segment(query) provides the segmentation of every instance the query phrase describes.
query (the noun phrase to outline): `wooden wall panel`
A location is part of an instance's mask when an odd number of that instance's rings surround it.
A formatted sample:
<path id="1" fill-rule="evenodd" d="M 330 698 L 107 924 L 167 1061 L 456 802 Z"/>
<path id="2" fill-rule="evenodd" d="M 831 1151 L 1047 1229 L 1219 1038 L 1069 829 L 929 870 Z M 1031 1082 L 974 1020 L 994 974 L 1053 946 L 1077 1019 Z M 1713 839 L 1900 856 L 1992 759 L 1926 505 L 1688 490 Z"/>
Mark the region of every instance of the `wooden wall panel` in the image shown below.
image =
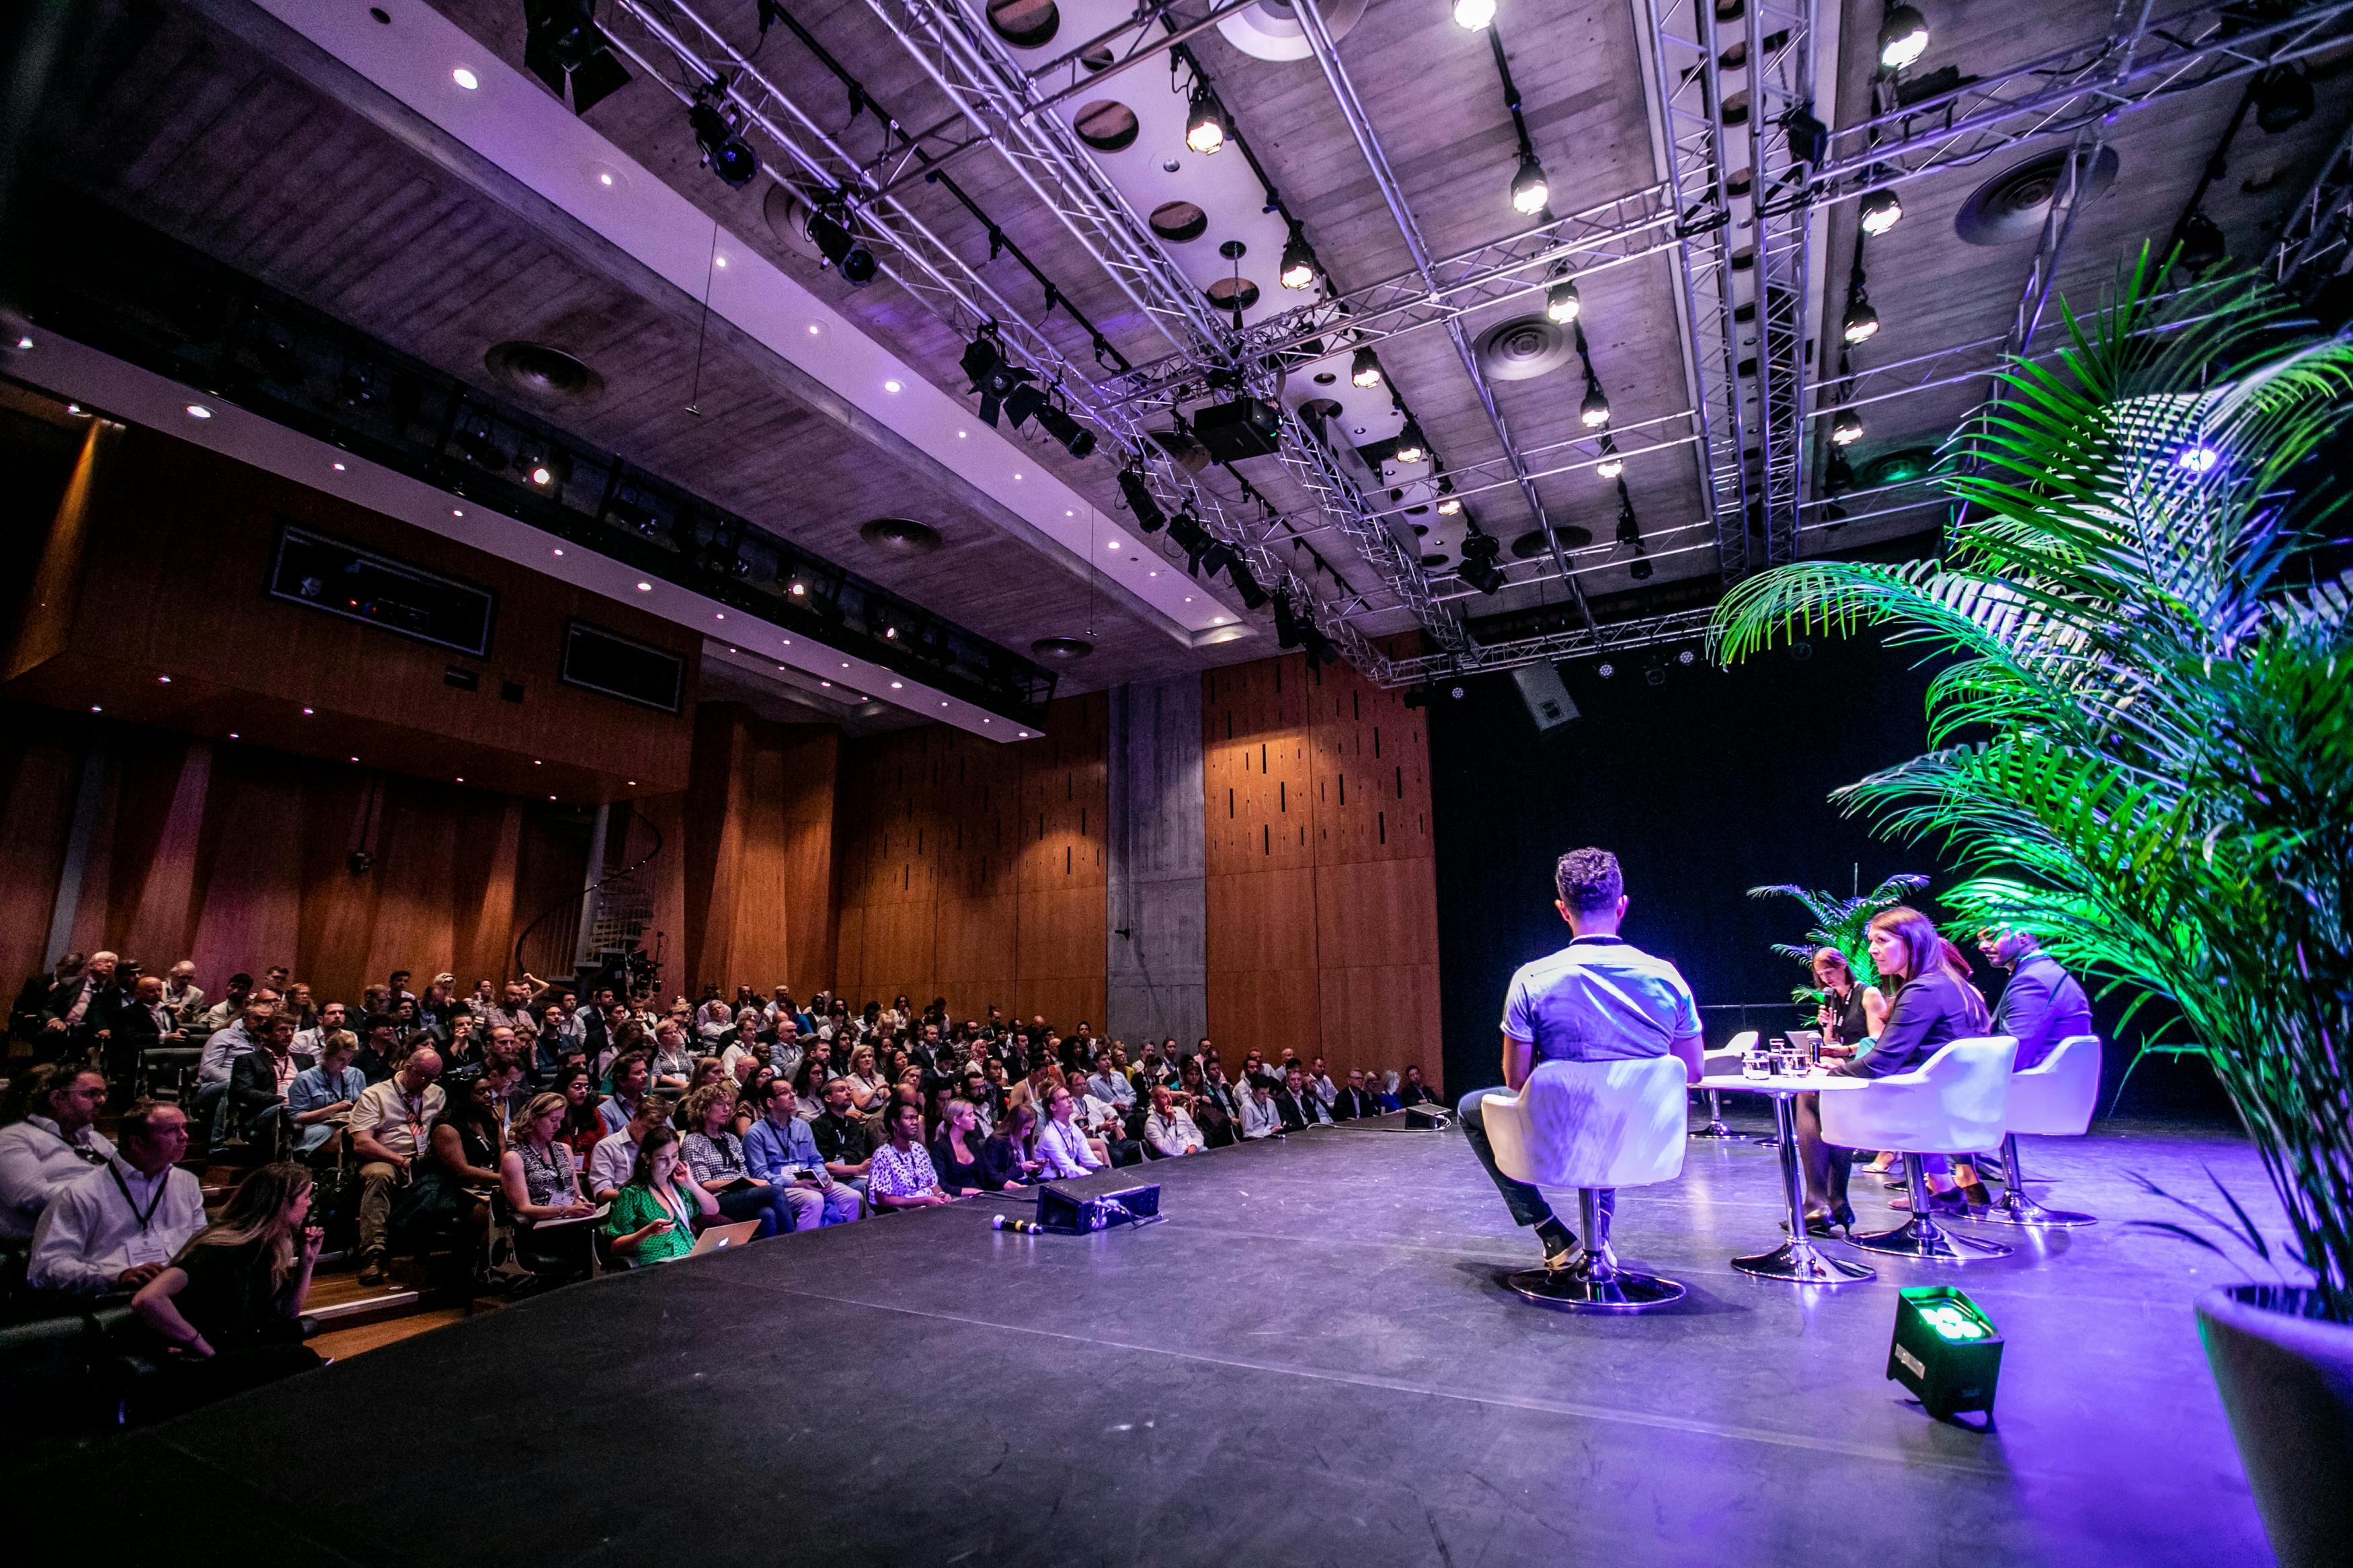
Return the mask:
<path id="1" fill-rule="evenodd" d="M 836 923 L 832 841 L 839 735 L 815 727 L 776 725 L 734 704 L 703 705 L 698 715 L 693 771 L 683 810 L 683 950 L 665 977 L 666 989 L 692 995 L 713 984 L 731 994 L 736 984 L 751 984 L 764 994 L 780 984 L 805 996 L 822 986 L 830 972 Z"/>
<path id="2" fill-rule="evenodd" d="M 356 1002 L 364 984 L 399 965 L 427 977 L 446 965 L 466 983 L 508 976 L 516 922 L 567 893 L 576 899 L 585 868 L 585 829 L 577 816 L 459 787 L 231 744 L 10 707 L 0 710 L 10 733 L 45 738 L 0 748 L 0 925 L 6 962 L 26 973 L 48 961 L 44 946 L 84 752 L 94 741 L 106 751 L 109 780 L 80 890 L 73 942 L 85 951 L 109 947 L 158 973 L 183 957 L 195 960 L 206 988 L 217 996 L 228 973 L 287 963 L 320 994 Z M 374 863 L 354 872 L 348 857 L 365 848 Z"/>
<path id="3" fill-rule="evenodd" d="M 843 742 L 834 841 L 840 889 L 832 986 L 854 1004 L 906 994 L 919 1005 L 941 994 L 957 1016 L 978 1016 L 987 1005 L 1045 1015 L 1060 1026 L 1103 1019 L 1106 954 L 1106 698 L 1097 694 L 1056 702 L 1042 739 L 1009 746 L 937 725 Z"/>
<path id="4" fill-rule="evenodd" d="M 1440 1061 L 1436 982 L 1437 944 L 1426 726 L 1422 715 L 1343 666 L 1311 671 L 1301 656 L 1288 656 L 1203 676 L 1205 809 L 1208 819 L 1208 981 L 1210 1033 L 1229 1062 L 1250 1048 L 1324 1056 L 1333 1068 L 1393 1068 L 1418 1058 L 1434 1084 Z"/>

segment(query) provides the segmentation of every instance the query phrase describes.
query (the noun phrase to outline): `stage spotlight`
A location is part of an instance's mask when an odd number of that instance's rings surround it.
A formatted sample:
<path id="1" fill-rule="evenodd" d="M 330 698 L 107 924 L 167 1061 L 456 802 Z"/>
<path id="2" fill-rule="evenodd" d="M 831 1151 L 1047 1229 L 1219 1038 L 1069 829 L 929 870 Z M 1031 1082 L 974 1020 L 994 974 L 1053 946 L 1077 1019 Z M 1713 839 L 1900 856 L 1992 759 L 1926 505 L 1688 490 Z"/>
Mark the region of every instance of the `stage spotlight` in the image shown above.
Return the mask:
<path id="1" fill-rule="evenodd" d="M 1255 610 L 1265 605 L 1270 598 L 1266 591 L 1258 582 L 1240 555 L 1229 549 L 1226 568 L 1228 575 L 1248 609 Z"/>
<path id="2" fill-rule="evenodd" d="M 1317 272 L 1312 253 L 1298 225 L 1293 223 L 1282 257 L 1279 281 L 1284 289 L 1297 291 L 1310 289 L 1314 286 Z"/>
<path id="3" fill-rule="evenodd" d="M 1600 446 L 1603 457 L 1596 466 L 1596 475 L 1606 480 L 1614 480 L 1623 473 L 1623 462 L 1615 447 L 1613 437 L 1605 433 L 1601 439 Z"/>
<path id="4" fill-rule="evenodd" d="M 1148 534 L 1159 531 L 1168 521 L 1151 493 L 1144 473 L 1138 466 L 1131 465 L 1122 469 L 1118 477 L 1119 487 L 1139 530 Z"/>
<path id="5" fill-rule="evenodd" d="M 1613 678 L 1616 672 L 1614 664 L 1605 661 L 1597 666 L 1597 673 L 1599 678 L 1606 679 Z"/>
<path id="6" fill-rule="evenodd" d="M 1588 378 L 1587 392 L 1580 405 L 1579 416 L 1582 425 L 1589 429 L 1599 429 L 1607 426 L 1610 419 L 1610 406 L 1598 382 Z"/>
<path id="7" fill-rule="evenodd" d="M 1452 16 L 1457 25 L 1467 30 L 1477 31 L 1486 28 L 1493 21 L 1497 10 L 1497 0 L 1453 0 Z"/>
<path id="8" fill-rule="evenodd" d="M 1004 401 L 1005 413 L 1014 427 L 1018 428 L 1048 405 L 1048 394 L 1033 383 L 1025 381 L 1014 388 Z"/>
<path id="9" fill-rule="evenodd" d="M 1505 585 L 1505 575 L 1495 563 L 1501 547 L 1498 541 L 1480 531 L 1473 525 L 1466 534 L 1461 547 L 1458 574 L 1476 590 L 1484 595 L 1494 595 Z"/>
<path id="10" fill-rule="evenodd" d="M 530 484 L 536 489 L 552 491 L 560 488 L 569 474 L 569 460 L 563 453 L 530 446 L 518 454 L 517 465 Z"/>
<path id="11" fill-rule="evenodd" d="M 1853 345 L 1863 343 L 1876 335 L 1880 329 L 1880 321 L 1866 295 L 1858 288 L 1849 303 L 1842 321 L 1842 335 L 1845 342 Z"/>
<path id="12" fill-rule="evenodd" d="M 1566 325 L 1575 321 L 1580 312 L 1581 301 L 1576 282 L 1569 280 L 1562 280 L 1552 285 L 1546 295 L 1546 312 L 1548 320 L 1556 324 Z"/>
<path id="13" fill-rule="evenodd" d="M 1428 456 L 1428 446 L 1416 419 L 1409 416 L 1395 447 L 1394 458 L 1397 462 L 1409 465 L 1420 464 Z"/>
<path id="14" fill-rule="evenodd" d="M 1510 188 L 1510 200 L 1514 210 L 1524 215 L 1534 215 L 1543 210 L 1548 202 L 1549 189 L 1544 170 L 1533 151 L 1525 152 Z"/>
<path id="15" fill-rule="evenodd" d="M 1788 140 L 1789 154 L 1795 159 L 1811 165 L 1819 165 L 1827 157 L 1829 128 L 1806 107 L 1800 107 L 1783 116 L 1782 124 Z"/>
<path id="16" fill-rule="evenodd" d="M 2315 110 L 2315 93 L 2309 79 L 2292 66 L 2281 66 L 2264 72 L 2256 79 L 2253 88 L 2254 116 L 2260 128 L 2268 134 L 2284 132 L 2310 118 Z"/>
<path id="17" fill-rule="evenodd" d="M 959 363 L 974 391 L 979 395 L 978 413 L 981 419 L 992 427 L 997 426 L 1002 402 L 1021 382 L 1034 378 L 1034 373 L 1014 368 L 1007 363 L 1000 341 L 992 328 L 985 327 L 962 353 Z"/>
<path id="18" fill-rule="evenodd" d="M 1206 84 L 1197 78 L 1189 98 L 1186 139 L 1187 148 L 1205 155 L 1213 155 L 1222 148 L 1228 133 L 1224 113 Z"/>
<path id="19" fill-rule="evenodd" d="M 1083 458 L 1091 455 L 1098 443 L 1094 431 L 1082 426 L 1064 408 L 1049 401 L 1037 410 L 1037 418 L 1042 428 L 1067 449 L 1073 458 Z"/>
<path id="20" fill-rule="evenodd" d="M 1879 236 L 1893 228 L 1905 213 L 1896 193 L 1891 189 L 1881 189 L 1862 197 L 1858 205 L 1860 226 L 1867 235 Z"/>
<path id="21" fill-rule="evenodd" d="M 1888 7 L 1878 33 L 1879 61 L 1883 68 L 1899 71 L 1916 62 L 1926 51 L 1931 37 L 1926 16 L 1915 7 L 1907 4 Z"/>
<path id="22" fill-rule="evenodd" d="M 863 287 L 874 279 L 879 266 L 871 251 L 852 232 L 848 209 L 839 206 L 824 211 L 813 211 L 807 222 L 807 233 L 828 263 L 832 265 L 843 280 L 855 287 Z"/>
<path id="23" fill-rule="evenodd" d="M 1905 1288 L 1900 1289 L 1885 1376 L 1913 1392 L 1931 1417 L 1942 1420 L 1962 1411 L 1982 1412 L 1991 1419 L 2004 1339 L 1990 1320 L 1965 1293 L 1950 1286 Z"/>
<path id="24" fill-rule="evenodd" d="M 2226 256 L 2226 244 L 2220 227 L 2200 210 L 2192 214 L 2182 228 L 2179 249 L 2175 258 L 2177 264 L 2192 272 L 2202 271 L 2221 262 Z"/>
<path id="25" fill-rule="evenodd" d="M 526 37 L 524 65 L 561 99 L 568 96 L 576 114 L 583 114 L 631 79 L 615 58 L 594 21 L 595 0 L 525 0 Z"/>
<path id="26" fill-rule="evenodd" d="M 1837 446 L 1850 446 L 1861 440 L 1864 433 L 1863 424 L 1859 415 L 1852 408 L 1841 408 L 1834 415 L 1830 434 L 1831 440 Z"/>
<path id="27" fill-rule="evenodd" d="M 1440 498 L 1436 504 L 1436 510 L 1440 515 L 1451 517 L 1458 514 L 1463 510 L 1463 501 L 1453 493 L 1453 486 L 1450 478 L 1440 481 Z"/>
<path id="28" fill-rule="evenodd" d="M 1373 349 L 1368 345 L 1356 350 L 1352 359 L 1350 376 L 1351 384 L 1359 388 L 1369 389 L 1382 384 L 1383 374 L 1379 362 Z"/>
<path id="29" fill-rule="evenodd" d="M 1198 518 L 1188 510 L 1181 511 L 1168 521 L 1169 538 L 1186 552 L 1187 574 L 1198 579 L 1206 556 L 1215 543 Z"/>
<path id="30" fill-rule="evenodd" d="M 689 108 L 690 126 L 703 154 L 703 161 L 726 184 L 738 189 L 749 184 L 757 174 L 759 163 L 755 153 L 720 109 L 708 101 L 697 101 Z"/>
<path id="31" fill-rule="evenodd" d="M 1273 596 L 1273 616 L 1279 647 L 1285 650 L 1299 647 L 1301 641 L 1299 624 L 1289 594 L 1278 591 Z"/>

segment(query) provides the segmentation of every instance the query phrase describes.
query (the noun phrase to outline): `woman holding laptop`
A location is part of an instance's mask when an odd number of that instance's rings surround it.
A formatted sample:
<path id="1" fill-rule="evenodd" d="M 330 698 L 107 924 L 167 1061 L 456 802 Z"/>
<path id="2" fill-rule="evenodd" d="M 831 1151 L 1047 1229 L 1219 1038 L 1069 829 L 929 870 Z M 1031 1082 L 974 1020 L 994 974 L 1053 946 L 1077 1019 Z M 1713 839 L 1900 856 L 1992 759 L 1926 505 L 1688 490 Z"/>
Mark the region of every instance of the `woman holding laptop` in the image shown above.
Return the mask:
<path id="1" fill-rule="evenodd" d="M 671 1126 L 659 1124 L 649 1130 L 638 1149 L 630 1177 L 614 1198 L 605 1226 L 616 1258 L 632 1268 L 671 1260 L 691 1252 L 694 1243 L 693 1221 L 697 1215 L 718 1216 L 718 1201 L 688 1175 L 681 1152 L 679 1135 Z"/>

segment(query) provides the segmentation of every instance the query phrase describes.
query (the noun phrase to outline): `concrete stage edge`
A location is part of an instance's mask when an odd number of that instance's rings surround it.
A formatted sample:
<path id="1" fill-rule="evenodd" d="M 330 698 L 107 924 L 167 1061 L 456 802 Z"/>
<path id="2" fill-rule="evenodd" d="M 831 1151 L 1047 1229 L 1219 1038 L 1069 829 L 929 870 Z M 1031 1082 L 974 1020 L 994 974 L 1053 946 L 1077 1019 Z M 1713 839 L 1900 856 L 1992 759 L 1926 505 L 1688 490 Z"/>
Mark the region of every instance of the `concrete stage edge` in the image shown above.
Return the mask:
<path id="1" fill-rule="evenodd" d="M 1679 1309 L 1628 1320 L 1557 1315 L 1505 1294 L 1497 1275 L 1534 1259 L 1458 1133 L 1406 1133 L 1391 1120 L 1120 1173 L 1163 1182 L 1167 1224 L 1080 1239 L 992 1232 L 988 1200 L 829 1230 L 565 1289 L 36 1467 L 20 1484 L 17 1541 L 58 1531 L 99 1556 L 144 1563 L 485 1564 L 630 1563 L 1315 1564 L 1651 1563 L 2224 1565 L 2270 1561 L 2197 1339 L 2189 1300 L 2234 1271 L 2206 1252 L 2123 1222 L 2181 1216 L 2127 1179 L 2137 1170 L 2181 1194 L 2205 1194 L 2208 1165 L 2272 1224 L 2268 1188 L 2243 1142 L 2139 1126 L 2028 1144 L 2038 1195 L 2103 1223 L 2046 1237 L 1972 1226 L 2021 1247 L 2012 1259 L 1942 1268 L 1877 1259 L 1877 1280 L 1820 1292 L 1746 1277 L 1727 1260 L 1773 1246 L 1780 1210 L 1771 1151 L 1694 1142 L 1681 1182 L 1622 1194 L 1620 1253 L 1691 1288 Z M 1984 1436 L 1931 1421 L 1883 1376 L 1897 1287 L 1958 1282 L 2008 1336 L 1995 1430 Z M 1865 1228 L 1886 1223 L 1878 1180 L 1857 1174 Z"/>

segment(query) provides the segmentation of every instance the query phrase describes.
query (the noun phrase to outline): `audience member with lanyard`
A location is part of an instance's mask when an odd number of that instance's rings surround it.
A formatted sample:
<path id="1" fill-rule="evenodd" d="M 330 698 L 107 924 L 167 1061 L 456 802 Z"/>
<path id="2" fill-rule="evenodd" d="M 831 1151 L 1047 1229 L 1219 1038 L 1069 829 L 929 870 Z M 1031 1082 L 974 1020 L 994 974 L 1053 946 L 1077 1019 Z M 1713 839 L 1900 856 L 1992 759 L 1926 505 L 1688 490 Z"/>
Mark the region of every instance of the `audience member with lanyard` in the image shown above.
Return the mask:
<path id="1" fill-rule="evenodd" d="M 44 1210 L 62 1187 L 85 1176 L 114 1153 L 114 1147 L 92 1124 L 107 1096 L 106 1081 L 97 1070 L 64 1064 L 44 1064 L 22 1074 L 18 1119 L 0 1130 L 0 1237 L 21 1241 L 30 1238 Z"/>
<path id="2" fill-rule="evenodd" d="M 359 1282 L 371 1286 L 382 1284 L 394 1189 L 410 1179 L 415 1163 L 427 1152 L 431 1128 L 444 1110 L 445 1094 L 437 1082 L 442 1065 L 438 1052 L 421 1047 L 409 1055 L 389 1079 L 370 1085 L 353 1108 L 345 1129 L 361 1163 L 362 1195 L 359 1211 L 359 1242 L 363 1263 Z"/>
<path id="3" fill-rule="evenodd" d="M 134 1290 L 148 1283 L 206 1223 L 200 1185 L 195 1173 L 176 1167 L 187 1148 L 187 1118 L 176 1105 L 143 1099 L 134 1102 L 121 1119 L 119 1152 L 101 1168 L 86 1170 L 57 1194 L 36 1227 L 26 1279 L 33 1288 L 92 1295 Z"/>

